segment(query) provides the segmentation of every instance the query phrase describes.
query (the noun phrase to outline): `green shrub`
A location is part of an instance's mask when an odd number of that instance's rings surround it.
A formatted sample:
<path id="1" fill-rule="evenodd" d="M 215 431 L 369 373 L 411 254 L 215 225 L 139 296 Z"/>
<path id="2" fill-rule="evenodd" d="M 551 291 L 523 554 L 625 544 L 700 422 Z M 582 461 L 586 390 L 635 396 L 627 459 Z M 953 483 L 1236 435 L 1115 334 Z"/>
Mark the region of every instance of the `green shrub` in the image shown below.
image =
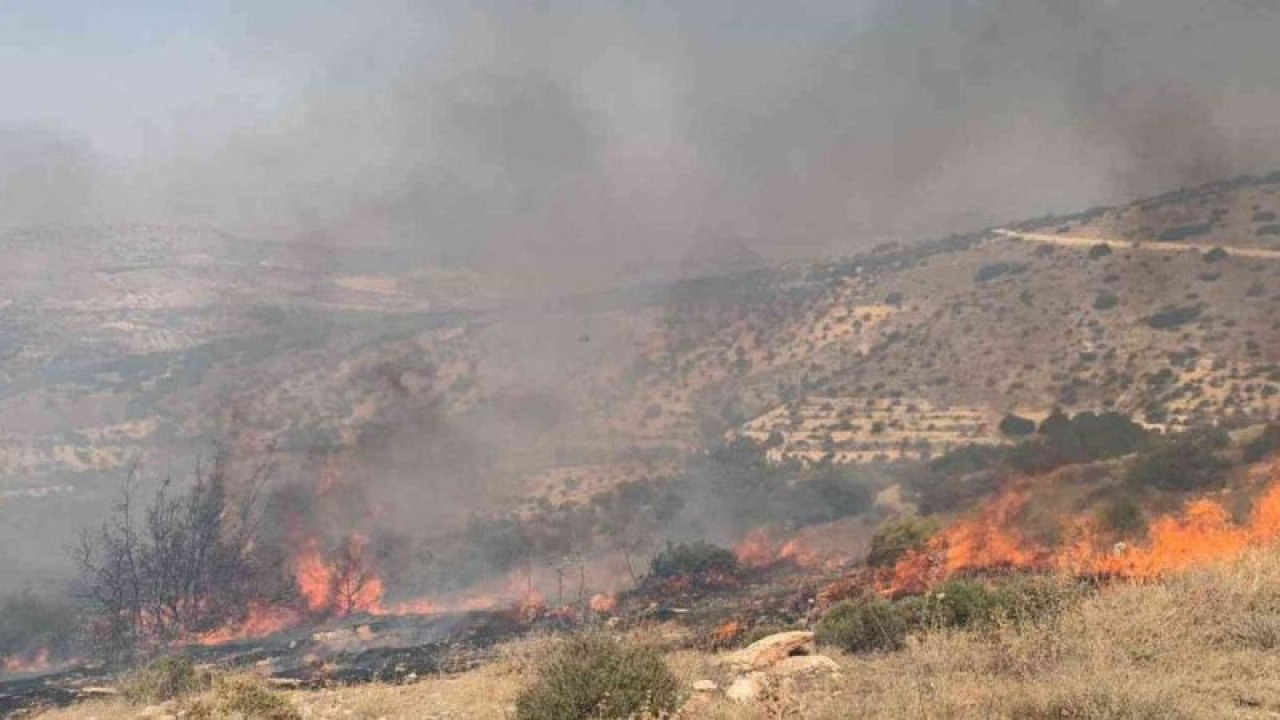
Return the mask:
<path id="1" fill-rule="evenodd" d="M 1145 322 L 1153 329 L 1171 329 L 1194 321 L 1199 318 L 1202 311 L 1201 306 L 1185 306 L 1164 309 L 1145 318 Z"/>
<path id="2" fill-rule="evenodd" d="M 1219 430 L 1198 430 L 1164 438 L 1151 449 L 1139 455 L 1128 471 L 1127 479 L 1130 484 L 1140 487 L 1151 486 L 1166 490 L 1187 491 L 1220 487 L 1225 481 L 1225 474 L 1231 464 L 1217 454 L 1227 445 L 1227 436 Z"/>
<path id="3" fill-rule="evenodd" d="M 208 673 L 198 670 L 189 658 L 181 656 L 166 656 L 157 659 L 129 674 L 121 684 L 121 694 L 131 701 L 139 703 L 155 703 L 182 697 L 203 691 L 209 687 L 211 679 Z"/>
<path id="4" fill-rule="evenodd" d="M 893 565 L 910 550 L 922 548 L 938 529 L 936 522 L 928 519 L 912 516 L 908 516 L 883 521 L 873 535 L 866 561 L 869 566 L 878 567 Z"/>
<path id="5" fill-rule="evenodd" d="M 1177 226 L 1166 229 L 1158 236 L 1158 241 L 1163 242 L 1175 242 L 1207 234 L 1213 229 L 1210 223 L 1201 224 Z"/>
<path id="6" fill-rule="evenodd" d="M 1093 304 L 1093 308 L 1100 311 L 1104 311 L 1116 307 L 1119 303 L 1119 296 L 1114 293 L 1106 291 L 1101 291 L 1095 297 Z"/>
<path id="7" fill-rule="evenodd" d="M 600 634 L 585 634 L 566 639 L 538 669 L 538 676 L 517 697 L 515 717 L 519 720 L 555 720 L 620 719 L 662 715 L 676 711 L 681 701 L 677 680 L 656 650 L 647 647 L 623 644 Z"/>
<path id="8" fill-rule="evenodd" d="M 1139 505 L 1133 497 L 1127 494 L 1116 498 L 1103 507 L 1101 514 L 1101 519 L 1105 527 L 1116 533 L 1127 536 L 1135 536 L 1145 533 L 1147 525 L 1145 517 Z"/>
<path id="9" fill-rule="evenodd" d="M 1265 236 L 1280 235 L 1280 224 L 1268 224 L 1258 227 L 1256 230 L 1256 234 L 1260 236 Z"/>
<path id="10" fill-rule="evenodd" d="M 900 649 L 903 645 L 907 631 L 907 624 L 900 610 L 888 601 L 878 598 L 863 602 L 846 601 L 833 606 L 821 619 L 815 629 L 817 641 L 822 644 L 837 647 L 852 652 L 868 652 Z"/>
<path id="11" fill-rule="evenodd" d="M 1022 436 L 1029 435 L 1036 431 L 1036 422 L 1014 414 L 1007 414 L 1000 422 L 998 427 L 1001 433 L 1010 436 Z"/>
<path id="12" fill-rule="evenodd" d="M 661 578 L 717 572 L 728 574 L 736 574 L 739 568 L 737 558 L 731 551 L 704 541 L 698 541 L 691 543 L 667 543 L 666 547 L 651 560 L 650 575 Z"/>
<path id="13" fill-rule="evenodd" d="M 1242 451 L 1243 459 L 1247 462 L 1256 462 L 1280 449 L 1280 423 L 1269 423 L 1259 436 L 1245 444 Z"/>
<path id="14" fill-rule="evenodd" d="M 1202 256 L 1205 262 L 1210 263 L 1215 263 L 1224 260 L 1229 256 L 1227 251 L 1222 246 L 1215 246 Z"/>
<path id="15" fill-rule="evenodd" d="M 1087 256 L 1092 260 L 1100 258 L 1112 254 L 1112 247 L 1107 243 L 1098 243 L 1091 246 Z"/>

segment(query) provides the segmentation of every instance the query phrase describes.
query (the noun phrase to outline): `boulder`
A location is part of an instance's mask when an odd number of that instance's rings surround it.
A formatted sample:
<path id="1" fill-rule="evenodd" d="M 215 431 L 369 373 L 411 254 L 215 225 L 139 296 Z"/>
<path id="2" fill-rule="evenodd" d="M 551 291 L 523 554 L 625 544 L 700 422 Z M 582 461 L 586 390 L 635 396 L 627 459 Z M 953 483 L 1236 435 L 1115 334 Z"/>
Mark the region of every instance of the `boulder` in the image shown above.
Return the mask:
<path id="1" fill-rule="evenodd" d="M 762 672 L 753 672 L 737 677 L 730 685 L 724 695 L 732 701 L 745 704 L 756 700 L 764 692 L 767 676 Z"/>
<path id="2" fill-rule="evenodd" d="M 792 631 L 771 635 L 753 643 L 747 647 L 726 656 L 723 662 L 740 671 L 764 670 L 769 668 L 786 658 L 799 655 L 812 655 L 815 649 L 814 633 L 810 631 Z"/>
<path id="3" fill-rule="evenodd" d="M 700 679 L 702 680 L 695 681 L 692 686 L 693 690 L 697 692 L 713 692 L 718 690 L 718 685 L 713 681 L 706 679 Z"/>
<path id="4" fill-rule="evenodd" d="M 810 678 L 839 673 L 840 667 L 835 661 L 824 655 L 788 656 L 770 668 L 769 672 L 773 677 L 794 679 L 799 678 Z"/>

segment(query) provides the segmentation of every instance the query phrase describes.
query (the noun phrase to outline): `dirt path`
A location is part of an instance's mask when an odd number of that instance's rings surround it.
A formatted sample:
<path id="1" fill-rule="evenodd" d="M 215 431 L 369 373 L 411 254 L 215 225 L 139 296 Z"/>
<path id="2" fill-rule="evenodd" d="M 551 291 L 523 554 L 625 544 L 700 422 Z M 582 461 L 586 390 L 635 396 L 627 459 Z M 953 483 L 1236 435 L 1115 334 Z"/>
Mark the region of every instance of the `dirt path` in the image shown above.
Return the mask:
<path id="1" fill-rule="evenodd" d="M 1209 246 L 1172 242 L 1142 242 L 1064 235 L 1020 232 L 1002 229 L 997 229 L 995 233 L 1008 239 L 1080 248 L 1087 248 L 1100 244 L 1105 244 L 1115 248 L 1119 248 L 1167 252 L 1206 252 L 1213 247 L 1221 247 L 1231 256 L 1247 257 L 1263 259 L 1280 260 L 1280 250 L 1222 245 Z"/>

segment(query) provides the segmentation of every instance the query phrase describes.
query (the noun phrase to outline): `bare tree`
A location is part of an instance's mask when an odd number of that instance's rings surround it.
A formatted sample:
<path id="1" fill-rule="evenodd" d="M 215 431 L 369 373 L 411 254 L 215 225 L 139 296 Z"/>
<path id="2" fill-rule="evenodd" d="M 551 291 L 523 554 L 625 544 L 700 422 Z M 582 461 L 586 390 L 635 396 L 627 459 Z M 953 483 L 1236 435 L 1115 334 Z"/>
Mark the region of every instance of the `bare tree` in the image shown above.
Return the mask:
<path id="1" fill-rule="evenodd" d="M 92 612 L 91 634 L 110 655 L 132 652 L 148 645 L 206 632 L 243 618 L 252 599 L 262 592 L 261 571 L 253 555 L 258 526 L 257 508 L 260 492 L 270 473 L 269 465 L 258 465 L 242 479 L 233 479 L 229 454 L 217 447 L 211 463 L 197 463 L 193 484 L 184 492 L 175 490 L 170 480 L 164 480 L 149 505 L 140 511 L 136 502 L 137 482 L 136 468 L 129 473 L 112 516 L 95 532 L 86 531 L 71 551 L 81 570 L 80 589 Z"/>

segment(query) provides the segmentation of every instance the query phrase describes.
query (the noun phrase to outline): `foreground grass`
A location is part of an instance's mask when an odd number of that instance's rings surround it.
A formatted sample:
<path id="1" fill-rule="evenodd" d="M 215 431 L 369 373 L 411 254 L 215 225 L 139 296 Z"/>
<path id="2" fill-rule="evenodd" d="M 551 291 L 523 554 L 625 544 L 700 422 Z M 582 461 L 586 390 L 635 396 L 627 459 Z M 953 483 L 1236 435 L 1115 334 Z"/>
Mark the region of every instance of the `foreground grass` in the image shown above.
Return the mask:
<path id="1" fill-rule="evenodd" d="M 859 656 L 838 655 L 841 674 L 800 686 L 777 687 L 760 703 L 742 707 L 713 694 L 696 694 L 681 716 L 714 720 L 784 718 L 1011 718 L 1022 720 L 1045 718 L 1272 718 L 1280 716 L 1280 550 L 1271 550 L 1148 585 L 1120 585 L 1088 598 L 1058 616 L 1029 625 L 935 632 L 910 640 L 902 651 Z M 407 686 L 377 685 L 283 694 L 304 718 L 406 719 L 443 718 L 511 718 L 517 696 L 551 642 L 543 637 L 507 646 L 503 660 L 459 676 L 429 678 Z M 680 651 L 667 654 L 668 662 L 686 688 L 703 677 L 726 685 L 729 679 L 712 654 Z M 118 702 L 83 705 L 42 715 L 45 720 L 132 717 L 138 709 Z"/>

